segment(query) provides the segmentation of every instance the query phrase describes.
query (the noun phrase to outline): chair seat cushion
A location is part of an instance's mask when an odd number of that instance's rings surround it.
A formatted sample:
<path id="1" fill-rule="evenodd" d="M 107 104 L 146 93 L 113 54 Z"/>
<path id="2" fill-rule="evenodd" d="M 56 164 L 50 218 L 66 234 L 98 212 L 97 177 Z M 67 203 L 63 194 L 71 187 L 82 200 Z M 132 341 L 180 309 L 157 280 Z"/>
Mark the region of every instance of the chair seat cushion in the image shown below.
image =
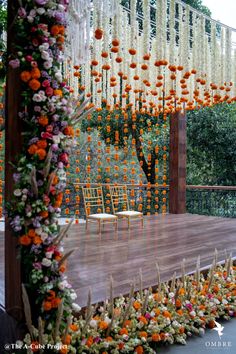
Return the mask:
<path id="1" fill-rule="evenodd" d="M 116 219 L 117 217 L 117 216 L 110 214 L 104 213 L 101 213 L 97 214 L 92 214 L 88 216 L 88 218 L 99 219 Z"/>
<path id="2" fill-rule="evenodd" d="M 141 212 L 135 211 L 121 211 L 123 212 L 118 212 L 114 215 L 121 216 L 134 217 L 138 216 L 142 216 L 143 214 Z"/>

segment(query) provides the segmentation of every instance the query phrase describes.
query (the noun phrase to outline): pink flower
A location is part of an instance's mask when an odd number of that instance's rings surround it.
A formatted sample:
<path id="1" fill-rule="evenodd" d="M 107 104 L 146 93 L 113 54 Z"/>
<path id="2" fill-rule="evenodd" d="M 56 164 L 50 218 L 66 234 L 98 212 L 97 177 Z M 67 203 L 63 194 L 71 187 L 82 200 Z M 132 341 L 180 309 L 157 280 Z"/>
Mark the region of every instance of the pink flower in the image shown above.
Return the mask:
<path id="1" fill-rule="evenodd" d="M 24 18 L 26 18 L 26 10 L 22 7 L 20 7 L 18 11 L 18 13 L 19 17 Z"/>
<path id="2" fill-rule="evenodd" d="M 45 87 L 49 87 L 50 85 L 50 81 L 49 80 L 45 80 L 42 82 L 42 86 Z"/>
<path id="3" fill-rule="evenodd" d="M 52 96 L 54 91 L 53 92 L 53 87 L 52 89 L 49 85 L 49 87 L 47 87 L 45 91 L 47 96 Z"/>
<path id="4" fill-rule="evenodd" d="M 34 59 L 33 58 L 31 55 L 27 55 L 25 59 L 26 59 L 26 61 L 30 62 Z"/>
<path id="5" fill-rule="evenodd" d="M 32 61 L 31 64 L 32 67 L 37 67 L 38 65 L 36 61 Z"/>
<path id="6" fill-rule="evenodd" d="M 53 126 L 52 125 L 48 125 L 46 128 L 47 133 L 48 132 L 52 132 L 53 130 Z"/>
<path id="7" fill-rule="evenodd" d="M 9 63 L 10 66 L 14 69 L 19 67 L 20 66 L 20 62 L 19 59 L 13 59 L 15 60 L 10 60 Z"/>
<path id="8" fill-rule="evenodd" d="M 41 135 L 42 138 L 45 139 L 52 139 L 53 135 L 51 133 L 47 132 L 42 132 Z"/>
<path id="9" fill-rule="evenodd" d="M 69 162 L 68 154 L 66 153 L 62 153 L 61 155 L 60 153 L 59 159 L 62 163 L 63 162 L 64 165 L 67 165 Z"/>
<path id="10" fill-rule="evenodd" d="M 48 0 L 35 0 L 36 4 L 40 5 L 40 6 L 44 5 L 48 3 Z"/>

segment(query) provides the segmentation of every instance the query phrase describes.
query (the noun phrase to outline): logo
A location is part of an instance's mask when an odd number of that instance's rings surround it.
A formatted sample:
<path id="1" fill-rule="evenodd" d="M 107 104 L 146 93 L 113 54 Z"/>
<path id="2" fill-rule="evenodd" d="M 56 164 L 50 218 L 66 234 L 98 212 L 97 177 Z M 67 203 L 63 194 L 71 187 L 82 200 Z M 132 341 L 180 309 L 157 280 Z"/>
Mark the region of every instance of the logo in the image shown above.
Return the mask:
<path id="1" fill-rule="evenodd" d="M 224 334 L 223 333 L 224 326 L 223 326 L 219 323 L 216 321 L 215 320 L 216 327 L 213 328 L 213 330 L 217 331 L 220 339 L 222 338 L 220 337 Z"/>

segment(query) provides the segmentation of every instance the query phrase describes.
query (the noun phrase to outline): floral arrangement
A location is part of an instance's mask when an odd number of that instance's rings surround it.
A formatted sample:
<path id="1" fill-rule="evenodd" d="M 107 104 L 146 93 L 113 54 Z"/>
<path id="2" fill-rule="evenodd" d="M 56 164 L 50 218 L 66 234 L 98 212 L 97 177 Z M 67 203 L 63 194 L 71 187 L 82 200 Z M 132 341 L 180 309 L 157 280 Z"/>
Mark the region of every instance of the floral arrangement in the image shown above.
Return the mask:
<path id="1" fill-rule="evenodd" d="M 219 40 L 214 21 L 211 22 L 211 33 L 206 33 L 206 27 L 209 20 L 187 5 L 178 3 L 174 0 L 158 0 L 154 9 L 150 4 L 149 0 L 142 0 L 142 16 L 137 17 L 137 0 L 131 0 L 129 9 L 119 4 L 115 16 L 110 21 L 106 14 L 102 14 L 99 6 L 94 1 L 93 18 L 93 30 L 94 36 L 91 42 L 90 58 L 80 68 L 81 76 L 79 82 L 81 88 L 85 90 L 85 94 L 92 97 L 94 104 L 100 109 L 105 99 L 112 112 L 118 107 L 126 110 L 131 106 L 134 113 L 142 110 L 153 113 L 172 113 L 179 110 L 191 110 L 224 102 L 232 103 L 236 101 L 235 72 L 233 66 L 235 60 L 232 50 L 232 30 L 220 24 L 221 31 Z M 71 69 L 68 73 L 76 89 L 78 81 L 73 79 L 73 65 L 79 63 L 71 63 Z M 155 24 L 150 18 L 150 13 L 157 19 Z"/>
<path id="2" fill-rule="evenodd" d="M 66 267 L 66 260 L 71 252 L 65 254 L 61 242 L 67 232 L 69 225 L 61 231 L 58 223 L 63 197 L 63 191 L 66 185 L 66 174 L 65 169 L 69 162 L 68 158 L 74 138 L 74 131 L 73 127 L 86 104 L 79 106 L 71 95 L 70 88 L 63 80 L 62 69 L 66 24 L 66 15 L 69 0 L 36 0 L 21 2 L 14 25 L 16 30 L 15 51 L 10 59 L 9 64 L 12 68 L 20 68 L 20 79 L 22 83 L 22 102 L 19 117 L 24 123 L 24 135 L 23 150 L 15 167 L 14 180 L 14 195 L 11 203 L 8 207 L 8 214 L 11 220 L 11 226 L 18 237 L 23 267 L 23 281 L 30 299 L 34 302 L 34 318 L 40 316 L 47 323 L 53 323 L 56 319 L 56 313 L 59 307 L 63 308 L 62 313 L 67 315 L 73 310 L 80 309 L 77 304 L 73 304 L 76 295 L 64 274 Z"/>
<path id="3" fill-rule="evenodd" d="M 161 345 L 177 343 L 186 344 L 186 339 L 194 335 L 202 336 L 207 328 L 215 328 L 215 319 L 222 318 L 228 320 L 236 315 L 236 267 L 231 265 L 230 258 L 225 267 L 213 265 L 206 278 L 197 269 L 195 275 L 184 276 L 180 279 L 173 278 L 170 284 L 159 284 L 157 291 L 140 289 L 138 293 L 134 295 L 134 287 L 132 286 L 128 297 L 121 296 L 113 301 L 113 289 L 111 280 L 110 295 L 110 300 L 105 302 L 103 306 L 98 307 L 91 306 L 91 299 L 89 294 L 88 304 L 85 315 L 73 320 L 67 327 L 64 341 L 54 337 L 42 328 L 32 328 L 31 334 L 26 335 L 24 342 L 18 342 L 18 347 L 23 349 L 19 353 L 32 353 L 22 348 L 33 348 L 32 352 L 38 352 L 40 348 L 47 348 L 48 344 L 52 345 L 56 343 L 60 349 L 60 353 L 86 353 L 103 354 L 134 353 L 138 354 L 149 353 L 156 353 Z"/>

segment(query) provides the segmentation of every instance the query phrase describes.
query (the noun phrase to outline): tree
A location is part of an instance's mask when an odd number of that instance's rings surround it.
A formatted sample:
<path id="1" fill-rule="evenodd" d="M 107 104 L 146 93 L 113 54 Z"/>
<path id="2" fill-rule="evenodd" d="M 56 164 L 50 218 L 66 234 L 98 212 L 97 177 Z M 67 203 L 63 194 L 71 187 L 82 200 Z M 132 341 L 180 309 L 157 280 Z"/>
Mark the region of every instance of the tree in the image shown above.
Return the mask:
<path id="1" fill-rule="evenodd" d="M 188 158 L 187 169 L 188 170 L 187 179 L 188 184 L 231 185 L 236 185 L 236 105 L 229 105 L 225 103 L 212 107 L 207 107 L 203 109 L 190 112 L 188 112 L 187 119 L 187 143 L 188 149 L 187 154 Z"/>
<path id="2" fill-rule="evenodd" d="M 165 122 L 162 115 L 157 117 L 150 114 L 143 114 L 139 113 L 133 114 L 130 109 L 123 113 L 122 110 L 115 110 L 110 112 L 105 108 L 98 113 L 94 112 L 91 119 L 82 121 L 82 131 L 98 129 L 101 137 L 107 145 L 117 146 L 127 152 L 131 145 L 135 148 L 138 161 L 147 179 L 151 184 L 155 184 L 156 180 L 156 168 L 158 163 L 160 171 L 160 166 L 163 159 L 167 159 L 167 152 L 166 141 L 168 138 L 168 130 L 159 129 L 165 124 Z"/>

